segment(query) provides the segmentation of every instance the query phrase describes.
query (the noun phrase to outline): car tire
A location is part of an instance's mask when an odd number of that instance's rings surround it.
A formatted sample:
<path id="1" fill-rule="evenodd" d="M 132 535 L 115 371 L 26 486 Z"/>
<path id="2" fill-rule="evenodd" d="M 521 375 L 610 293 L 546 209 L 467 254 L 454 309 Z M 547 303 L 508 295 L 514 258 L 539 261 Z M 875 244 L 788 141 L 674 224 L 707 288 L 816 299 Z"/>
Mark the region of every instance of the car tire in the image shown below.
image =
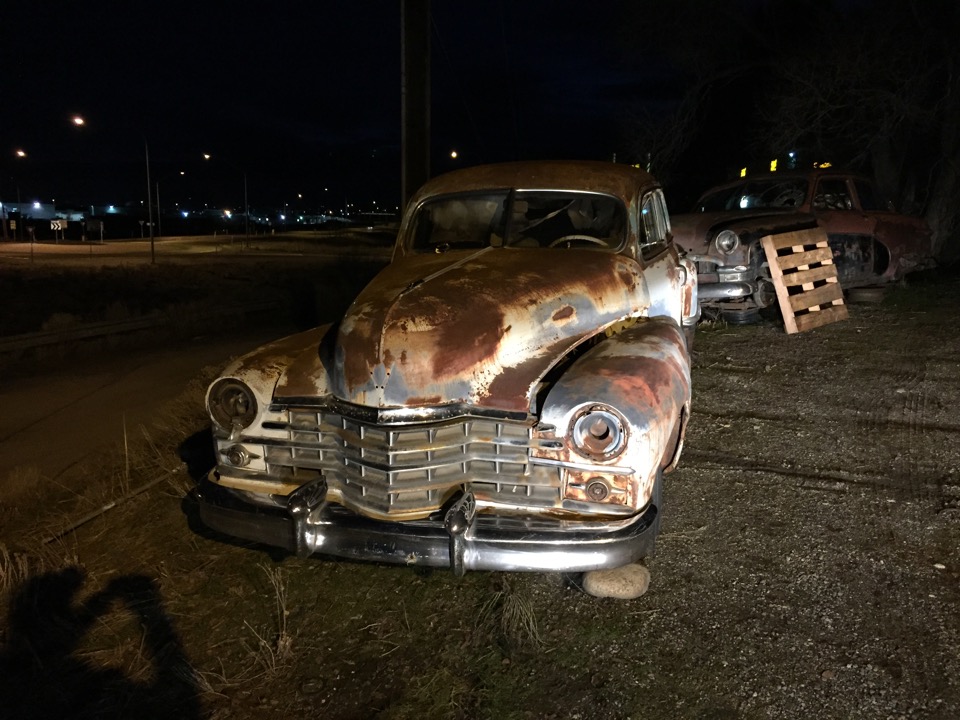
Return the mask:
<path id="1" fill-rule="evenodd" d="M 735 325 L 746 325 L 758 323 L 760 319 L 759 307 L 731 310 L 726 309 L 722 310 L 722 317 L 728 324 Z"/>

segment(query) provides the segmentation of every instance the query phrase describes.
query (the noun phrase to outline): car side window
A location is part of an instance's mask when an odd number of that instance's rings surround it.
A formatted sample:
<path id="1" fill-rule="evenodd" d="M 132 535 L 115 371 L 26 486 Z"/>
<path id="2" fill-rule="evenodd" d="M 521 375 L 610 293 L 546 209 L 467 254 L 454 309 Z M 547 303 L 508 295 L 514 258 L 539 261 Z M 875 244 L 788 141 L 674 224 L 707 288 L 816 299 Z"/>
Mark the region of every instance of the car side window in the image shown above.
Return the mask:
<path id="1" fill-rule="evenodd" d="M 642 222 L 640 244 L 641 256 L 645 259 L 649 259 L 658 255 L 667 248 L 670 231 L 669 217 L 663 195 L 659 189 L 646 195 L 641 202 L 641 218 Z"/>
<path id="2" fill-rule="evenodd" d="M 813 209 L 824 210 L 852 210 L 854 206 L 846 181 L 842 178 L 823 178 L 818 181 L 813 200 Z"/>
<path id="3" fill-rule="evenodd" d="M 861 207 L 864 211 L 881 211 L 889 209 L 880 200 L 875 188 L 872 184 L 858 178 L 854 183 L 856 191 Z"/>

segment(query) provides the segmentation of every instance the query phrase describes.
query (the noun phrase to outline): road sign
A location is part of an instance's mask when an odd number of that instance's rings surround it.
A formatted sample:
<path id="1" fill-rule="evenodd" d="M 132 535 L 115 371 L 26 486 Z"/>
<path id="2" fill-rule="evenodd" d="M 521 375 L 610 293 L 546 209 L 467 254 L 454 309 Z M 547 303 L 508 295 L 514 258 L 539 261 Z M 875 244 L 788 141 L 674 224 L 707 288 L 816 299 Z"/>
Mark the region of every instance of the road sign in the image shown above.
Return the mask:
<path id="1" fill-rule="evenodd" d="M 51 221 L 51 230 L 58 231 L 66 230 L 65 229 L 67 225 L 67 220 L 61 219 L 55 219 Z"/>

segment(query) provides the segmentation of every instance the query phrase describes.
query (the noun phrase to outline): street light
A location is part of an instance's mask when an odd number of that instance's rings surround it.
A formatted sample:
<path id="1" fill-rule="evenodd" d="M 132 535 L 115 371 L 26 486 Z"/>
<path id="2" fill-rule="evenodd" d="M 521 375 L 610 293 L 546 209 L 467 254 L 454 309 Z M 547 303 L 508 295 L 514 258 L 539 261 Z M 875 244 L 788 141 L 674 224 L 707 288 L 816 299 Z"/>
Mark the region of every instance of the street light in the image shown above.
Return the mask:
<path id="1" fill-rule="evenodd" d="M 17 232 L 13 235 L 19 235 L 20 242 L 23 242 L 23 219 L 24 215 L 22 209 L 20 187 L 19 182 L 15 180 L 17 199 L 17 205 L 18 221 Z M 17 158 L 24 159 L 28 156 L 27 152 L 21 148 L 17 148 L 14 153 Z M 4 237 L 6 237 L 6 221 L 4 221 Z M 31 262 L 33 248 L 31 243 Z M 9 218 L 9 212 L 7 212 L 7 218 Z"/>
<path id="2" fill-rule="evenodd" d="M 244 206 L 245 228 L 245 243 L 249 245 L 249 214 L 248 193 L 247 174 L 245 170 L 241 168 L 236 169 L 240 169 L 243 175 L 244 187 Z M 203 153 L 203 159 L 207 161 L 212 160 L 212 155 L 208 153 Z M 237 167 L 233 163 L 227 163 Z"/>
<path id="3" fill-rule="evenodd" d="M 157 218 L 158 220 L 158 237 L 162 237 L 162 212 L 160 200 L 160 179 L 155 182 L 156 194 Z M 166 180 L 174 175 L 185 176 L 185 171 L 178 171 L 180 172 L 168 175 L 161 179 Z"/>

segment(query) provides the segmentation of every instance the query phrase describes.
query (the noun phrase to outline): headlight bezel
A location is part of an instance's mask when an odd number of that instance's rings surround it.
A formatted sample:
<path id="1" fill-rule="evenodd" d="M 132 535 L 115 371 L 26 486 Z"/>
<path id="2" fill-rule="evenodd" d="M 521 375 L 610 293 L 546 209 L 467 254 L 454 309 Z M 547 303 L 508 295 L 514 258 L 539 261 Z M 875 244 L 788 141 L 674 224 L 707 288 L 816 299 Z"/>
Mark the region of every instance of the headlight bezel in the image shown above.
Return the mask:
<path id="1" fill-rule="evenodd" d="M 714 245 L 721 254 L 728 256 L 734 253 L 739 247 L 741 243 L 739 235 L 733 230 L 729 229 L 725 229 L 718 232 L 714 239 Z"/>
<path id="2" fill-rule="evenodd" d="M 621 414 L 613 407 L 603 404 L 592 404 L 581 409 L 572 419 L 568 435 L 572 448 L 577 454 L 595 461 L 606 461 L 620 456 L 626 448 L 629 435 L 627 423 Z"/>
<path id="3" fill-rule="evenodd" d="M 213 383 L 208 391 L 207 400 L 207 409 L 210 416 L 215 425 L 228 433 L 238 429 L 245 429 L 253 423 L 259 412 L 257 399 L 255 394 L 247 384 L 235 378 L 221 378 Z"/>

